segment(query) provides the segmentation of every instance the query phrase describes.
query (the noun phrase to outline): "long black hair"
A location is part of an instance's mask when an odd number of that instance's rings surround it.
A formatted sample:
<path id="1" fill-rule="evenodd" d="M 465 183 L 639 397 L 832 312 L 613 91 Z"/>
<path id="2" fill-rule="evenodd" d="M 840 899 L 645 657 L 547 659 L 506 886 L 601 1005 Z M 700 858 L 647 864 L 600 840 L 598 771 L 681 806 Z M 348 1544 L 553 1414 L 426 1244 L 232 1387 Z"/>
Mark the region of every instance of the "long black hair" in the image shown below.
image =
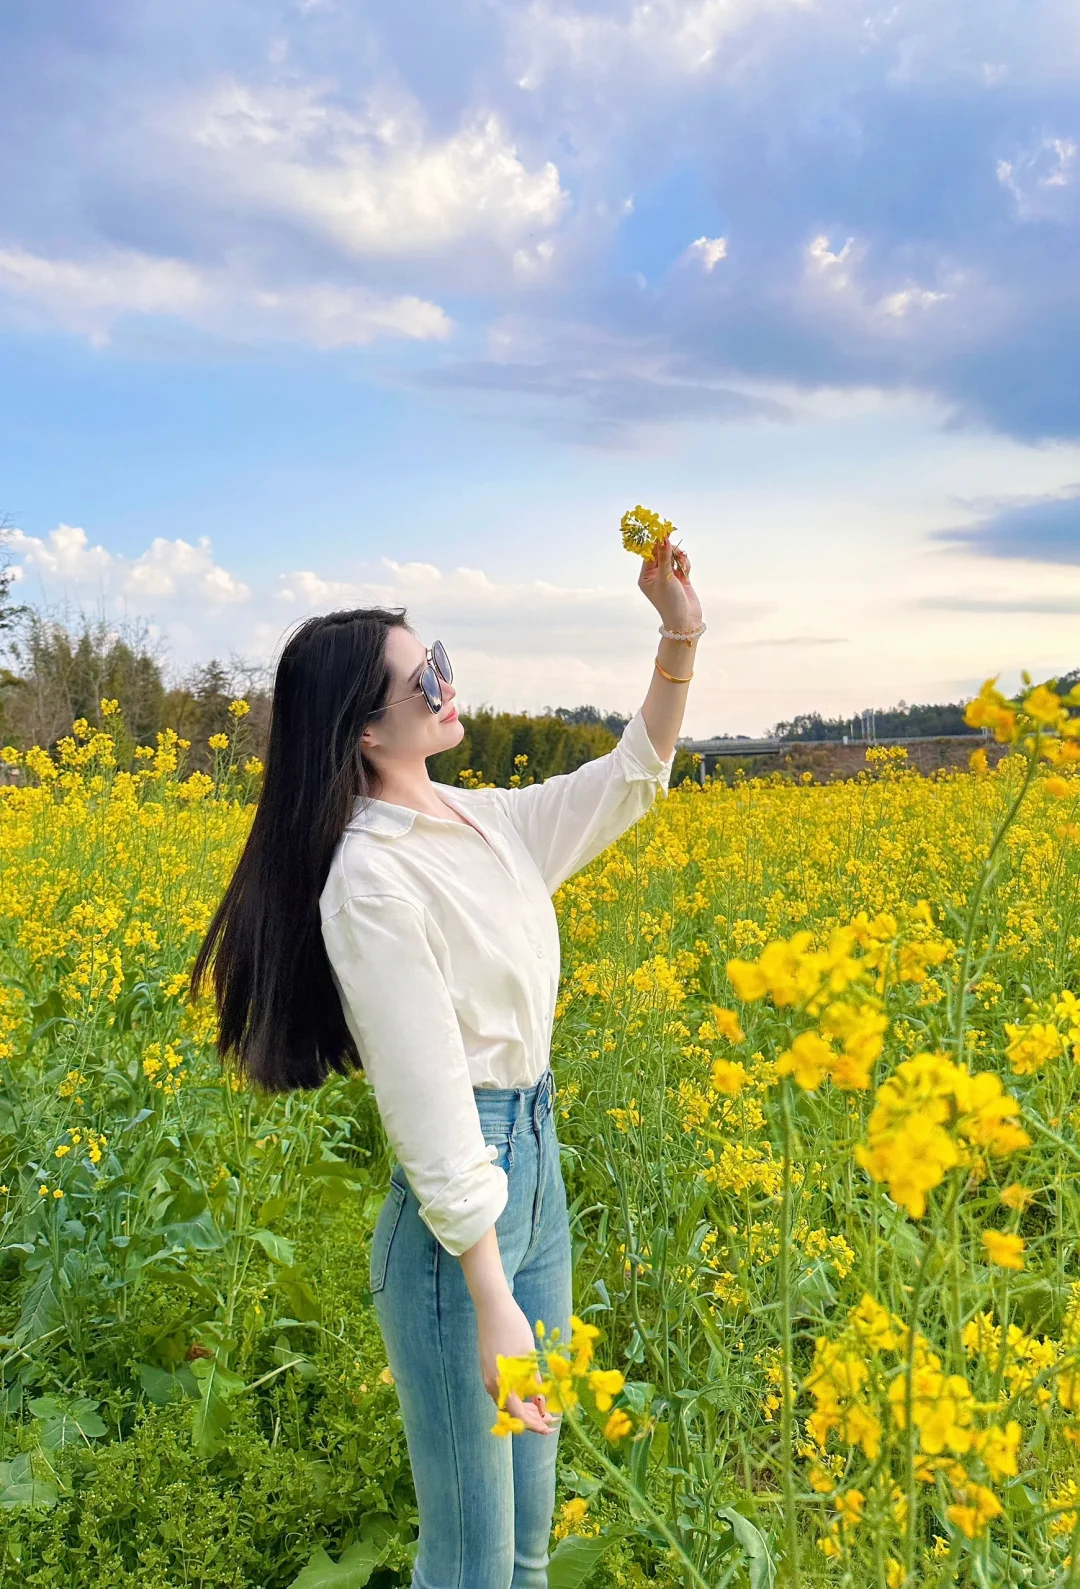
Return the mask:
<path id="1" fill-rule="evenodd" d="M 359 742 L 365 724 L 382 716 L 391 684 L 385 641 L 390 627 L 407 625 L 404 611 L 374 607 L 341 611 L 306 619 L 289 637 L 276 667 L 262 792 L 244 849 L 194 962 L 190 983 L 192 999 L 198 998 L 211 961 L 218 1020 L 218 1053 L 223 1061 L 232 1053 L 239 1073 L 262 1092 L 318 1087 L 333 1070 L 346 1076 L 363 1067 L 345 1020 L 322 939 L 319 901 L 335 848 L 359 798 L 371 796 L 379 781 Z"/>

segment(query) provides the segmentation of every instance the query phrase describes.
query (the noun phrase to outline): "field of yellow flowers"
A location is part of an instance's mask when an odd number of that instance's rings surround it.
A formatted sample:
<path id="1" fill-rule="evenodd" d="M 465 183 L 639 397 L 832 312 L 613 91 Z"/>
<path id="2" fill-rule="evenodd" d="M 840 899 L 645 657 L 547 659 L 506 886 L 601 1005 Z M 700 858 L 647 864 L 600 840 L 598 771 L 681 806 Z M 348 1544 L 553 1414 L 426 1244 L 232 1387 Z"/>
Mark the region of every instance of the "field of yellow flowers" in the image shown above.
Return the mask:
<path id="1" fill-rule="evenodd" d="M 539 1335 L 535 1360 L 504 1360 L 504 1385 L 538 1365 L 564 1418 L 551 1586 L 989 1585 L 1080 1586 L 1080 700 L 1030 685 L 1009 701 L 989 682 L 967 713 L 1008 751 L 992 770 L 979 750 L 969 770 L 919 777 L 896 750 L 871 751 L 858 778 L 819 786 L 787 777 L 682 785 L 556 896 L 565 953 L 552 1056 L 575 1254 L 575 1334 L 568 1344 Z M 335 1079 L 316 1093 L 262 1100 L 221 1073 L 210 1006 L 187 1003 L 187 971 L 250 823 L 262 768 L 242 751 L 244 702 L 234 703 L 235 734 L 216 736 L 214 774 L 184 774 L 185 745 L 174 733 L 124 754 L 116 703 L 103 701 L 100 727 L 81 720 L 51 754 L 5 747 L 0 802 L 0 1263 L 0 1586 L 276 1588 L 408 1584 L 416 1514 L 393 1386 L 366 1292 L 366 1245 L 390 1164 L 364 1077 Z M 521 1437 L 493 1404 L 493 1439 Z"/>

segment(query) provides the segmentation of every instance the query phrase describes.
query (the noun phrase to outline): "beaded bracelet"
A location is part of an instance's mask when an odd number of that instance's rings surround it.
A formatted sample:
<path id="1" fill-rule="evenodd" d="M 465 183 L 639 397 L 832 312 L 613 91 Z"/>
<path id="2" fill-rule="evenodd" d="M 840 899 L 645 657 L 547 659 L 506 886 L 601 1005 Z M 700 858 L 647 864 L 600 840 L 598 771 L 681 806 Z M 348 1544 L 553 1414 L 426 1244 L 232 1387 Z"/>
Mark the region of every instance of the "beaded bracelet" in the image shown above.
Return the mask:
<path id="1" fill-rule="evenodd" d="M 689 643 L 700 636 L 705 630 L 707 626 L 702 621 L 695 630 L 687 631 L 672 631 L 662 624 L 659 629 L 659 633 L 664 637 L 679 640 L 683 640 Z"/>

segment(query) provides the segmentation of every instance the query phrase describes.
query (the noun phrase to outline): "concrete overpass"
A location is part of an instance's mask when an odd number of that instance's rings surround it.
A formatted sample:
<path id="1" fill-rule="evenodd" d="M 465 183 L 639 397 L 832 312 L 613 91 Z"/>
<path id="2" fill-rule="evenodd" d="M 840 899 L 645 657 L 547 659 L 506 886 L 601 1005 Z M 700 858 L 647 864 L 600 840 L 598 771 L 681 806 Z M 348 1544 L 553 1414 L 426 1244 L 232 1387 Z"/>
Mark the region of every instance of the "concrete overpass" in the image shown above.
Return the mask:
<path id="1" fill-rule="evenodd" d="M 839 739 L 811 740 L 798 739 L 786 740 L 772 738 L 750 739 L 716 737 L 702 740 L 680 739 L 676 746 L 701 756 L 698 766 L 698 778 L 703 784 L 719 758 L 751 759 L 766 756 L 781 756 L 796 749 L 801 750 L 820 748 L 887 746 L 897 745 L 904 746 L 971 739 L 973 747 L 988 740 L 989 734 L 982 732 L 968 735 L 950 734 L 867 739 L 845 736 Z"/>

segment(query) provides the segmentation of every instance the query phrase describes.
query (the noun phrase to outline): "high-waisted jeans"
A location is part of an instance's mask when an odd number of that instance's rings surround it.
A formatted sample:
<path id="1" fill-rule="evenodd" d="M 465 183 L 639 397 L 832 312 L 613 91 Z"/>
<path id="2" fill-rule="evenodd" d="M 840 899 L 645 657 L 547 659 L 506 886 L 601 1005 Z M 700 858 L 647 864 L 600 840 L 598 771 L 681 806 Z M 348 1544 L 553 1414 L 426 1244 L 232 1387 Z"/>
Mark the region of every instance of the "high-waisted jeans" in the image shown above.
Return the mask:
<path id="1" fill-rule="evenodd" d="M 482 1379 L 475 1308 L 459 1258 L 444 1250 L 419 1217 L 418 1204 L 400 1165 L 396 1163 L 374 1227 L 370 1255 L 370 1288 L 400 1404 L 421 1526 L 410 1589 L 547 1589 L 548 1550 L 554 1507 L 559 1418 L 548 1435 L 527 1429 L 505 1437 L 491 1433 L 498 1409 Z M 473 1089 L 486 1142 L 498 1146 L 497 1162 L 508 1174 L 508 1202 L 494 1225 L 504 1271 L 514 1296 L 534 1331 L 537 1320 L 569 1342 L 571 1308 L 571 1242 L 554 1116 L 554 1081 L 550 1066 L 531 1088 Z"/>

